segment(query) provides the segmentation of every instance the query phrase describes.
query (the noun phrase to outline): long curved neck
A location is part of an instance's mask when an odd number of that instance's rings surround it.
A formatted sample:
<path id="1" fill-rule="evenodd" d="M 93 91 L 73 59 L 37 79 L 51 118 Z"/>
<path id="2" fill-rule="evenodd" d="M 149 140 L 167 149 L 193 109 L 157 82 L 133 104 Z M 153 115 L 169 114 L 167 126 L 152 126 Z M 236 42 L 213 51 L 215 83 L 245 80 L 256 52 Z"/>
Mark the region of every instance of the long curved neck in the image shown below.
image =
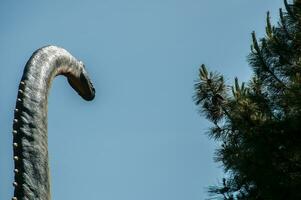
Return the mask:
<path id="1" fill-rule="evenodd" d="M 57 47 L 49 46 L 36 51 L 27 63 L 24 70 L 23 76 L 20 83 L 14 118 L 13 131 L 14 163 L 15 161 L 15 179 L 13 184 L 15 187 L 13 200 L 31 200 L 35 199 L 40 200 L 50 200 L 50 183 L 48 159 L 47 114 L 47 104 L 48 94 L 53 78 L 57 75 L 61 74 L 68 75 L 73 69 L 77 61 L 65 50 Z"/>

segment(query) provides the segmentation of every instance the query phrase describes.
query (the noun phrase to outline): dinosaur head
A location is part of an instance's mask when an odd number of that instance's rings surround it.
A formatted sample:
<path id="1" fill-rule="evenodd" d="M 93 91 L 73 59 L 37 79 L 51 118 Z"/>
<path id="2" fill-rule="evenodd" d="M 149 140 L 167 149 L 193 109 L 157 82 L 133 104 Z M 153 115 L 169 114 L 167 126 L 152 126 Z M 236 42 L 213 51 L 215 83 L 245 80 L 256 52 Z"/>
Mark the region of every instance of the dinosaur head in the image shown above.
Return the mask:
<path id="1" fill-rule="evenodd" d="M 72 72 L 70 76 L 66 76 L 68 77 L 68 81 L 72 88 L 84 99 L 88 101 L 90 101 L 94 99 L 95 95 L 95 90 L 91 81 L 85 68 L 84 64 L 80 61 L 76 71 L 78 72 L 73 73 Z"/>

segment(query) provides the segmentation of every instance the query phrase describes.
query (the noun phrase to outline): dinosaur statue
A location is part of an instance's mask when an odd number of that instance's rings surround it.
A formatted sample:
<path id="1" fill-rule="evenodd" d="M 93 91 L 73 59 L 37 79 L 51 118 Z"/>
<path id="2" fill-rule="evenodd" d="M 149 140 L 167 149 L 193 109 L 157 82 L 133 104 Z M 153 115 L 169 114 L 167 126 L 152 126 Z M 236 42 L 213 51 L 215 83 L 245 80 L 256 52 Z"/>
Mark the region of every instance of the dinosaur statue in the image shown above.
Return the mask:
<path id="1" fill-rule="evenodd" d="M 51 83 L 55 76 L 60 75 L 66 76 L 71 87 L 84 99 L 88 101 L 92 100 L 95 95 L 95 91 L 82 62 L 77 60 L 68 52 L 62 48 L 54 46 L 46 46 L 34 52 L 25 67 L 19 87 L 14 116 L 13 127 L 13 133 L 14 173 L 14 196 L 12 200 L 51 200 L 50 189 L 50 183 L 48 157 L 47 119 L 47 105 L 48 95 Z"/>

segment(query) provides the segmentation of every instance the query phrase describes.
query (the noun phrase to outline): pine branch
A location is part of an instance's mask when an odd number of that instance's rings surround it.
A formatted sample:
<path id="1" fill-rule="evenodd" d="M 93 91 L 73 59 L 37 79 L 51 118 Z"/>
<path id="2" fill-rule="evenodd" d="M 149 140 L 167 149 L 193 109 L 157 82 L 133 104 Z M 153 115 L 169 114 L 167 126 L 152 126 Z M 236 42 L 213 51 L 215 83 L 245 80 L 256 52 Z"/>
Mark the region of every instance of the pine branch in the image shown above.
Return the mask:
<path id="1" fill-rule="evenodd" d="M 255 52 L 258 57 L 259 58 L 262 65 L 265 71 L 266 71 L 279 83 L 285 88 L 288 89 L 288 87 L 273 73 L 266 62 L 262 54 L 262 52 L 258 44 L 254 30 L 252 33 L 253 47 L 255 50 Z"/>
<path id="2" fill-rule="evenodd" d="M 295 21 L 297 21 L 297 19 L 291 8 L 291 5 L 288 4 L 287 0 L 284 0 L 284 4 L 287 11 L 287 12 L 291 18 Z"/>
<path id="3" fill-rule="evenodd" d="M 266 27 L 266 33 L 267 35 L 270 39 L 273 38 L 273 29 L 270 21 L 270 17 L 269 12 L 267 12 L 266 23 L 267 24 Z"/>
<path id="4" fill-rule="evenodd" d="M 280 7 L 279 11 L 280 23 L 282 28 L 284 32 L 288 38 L 289 40 L 293 40 L 293 38 L 289 32 L 287 26 L 284 16 L 282 9 Z"/>

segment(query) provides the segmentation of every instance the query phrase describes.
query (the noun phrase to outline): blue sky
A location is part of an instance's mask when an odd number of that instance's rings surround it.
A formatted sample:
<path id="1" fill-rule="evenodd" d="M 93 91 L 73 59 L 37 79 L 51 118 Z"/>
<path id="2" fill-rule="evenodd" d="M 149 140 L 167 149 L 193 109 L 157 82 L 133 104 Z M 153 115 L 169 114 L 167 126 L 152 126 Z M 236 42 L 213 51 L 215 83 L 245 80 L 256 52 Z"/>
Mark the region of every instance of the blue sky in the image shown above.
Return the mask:
<path id="1" fill-rule="evenodd" d="M 207 198 L 206 187 L 218 183 L 223 174 L 219 164 L 213 162 L 213 155 L 216 144 L 204 135 L 211 123 L 200 117 L 192 101 L 194 80 L 196 80 L 199 66 L 204 63 L 212 70 L 218 71 L 224 74 L 229 84 L 235 75 L 246 81 L 252 74 L 245 60 L 250 48 L 250 33 L 254 30 L 263 37 L 266 11 L 270 10 L 274 25 L 278 18 L 278 8 L 282 6 L 282 0 L 227 0 L 161 0 L 143 1 L 133 0 L 123 1 L 117 0 L 55 1 L 14 1 L 3 0 L 0 4 L 0 54 L 1 62 L 0 85 L 0 181 L 0 199 L 11 199 L 13 190 L 12 134 L 11 136 L 13 113 L 18 84 L 22 75 L 23 67 L 33 51 L 42 46 L 50 44 L 64 47 L 76 57 L 84 62 L 96 89 L 96 99 L 91 102 L 85 102 L 70 88 L 64 77 L 57 77 L 52 86 L 49 101 L 48 126 L 52 192 L 52 199 L 95 200 L 197 200 Z"/>

